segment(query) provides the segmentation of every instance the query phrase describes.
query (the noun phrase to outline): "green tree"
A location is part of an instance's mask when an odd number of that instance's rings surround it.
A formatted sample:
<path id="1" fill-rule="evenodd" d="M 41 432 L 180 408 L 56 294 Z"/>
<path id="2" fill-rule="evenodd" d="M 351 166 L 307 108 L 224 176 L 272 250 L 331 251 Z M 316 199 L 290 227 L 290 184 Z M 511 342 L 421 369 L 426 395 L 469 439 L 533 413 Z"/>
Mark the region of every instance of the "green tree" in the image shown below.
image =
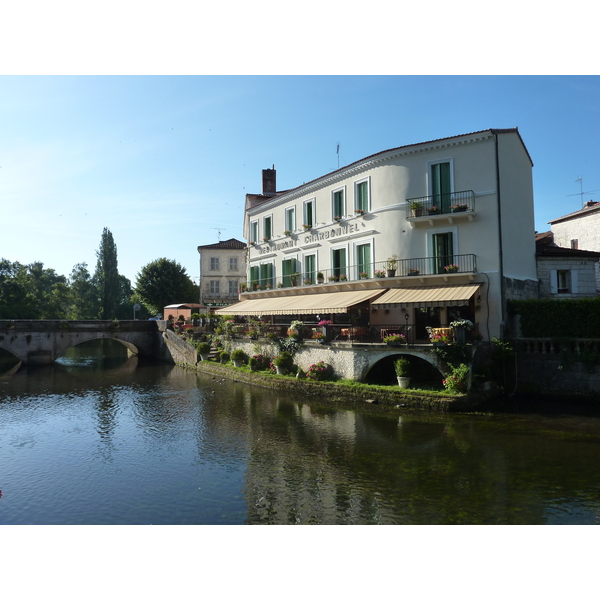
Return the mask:
<path id="1" fill-rule="evenodd" d="M 69 281 L 72 297 L 72 301 L 68 318 L 87 320 L 97 318 L 100 310 L 99 299 L 99 295 L 94 282 L 87 268 L 87 262 L 75 264 L 69 277 Z"/>
<path id="2" fill-rule="evenodd" d="M 153 314 L 162 313 L 165 306 L 175 303 L 197 302 L 198 294 L 198 288 L 189 277 L 185 268 L 175 261 L 163 257 L 145 265 L 137 275 L 136 290 L 145 305 Z"/>
<path id="3" fill-rule="evenodd" d="M 108 228 L 104 228 L 101 239 L 100 246 L 96 253 L 97 257 L 97 261 L 96 270 L 94 276 L 94 284 L 97 290 L 99 302 L 99 318 L 105 320 L 116 318 L 118 310 L 122 297 L 122 285 L 118 271 L 117 249 L 112 234 Z"/>

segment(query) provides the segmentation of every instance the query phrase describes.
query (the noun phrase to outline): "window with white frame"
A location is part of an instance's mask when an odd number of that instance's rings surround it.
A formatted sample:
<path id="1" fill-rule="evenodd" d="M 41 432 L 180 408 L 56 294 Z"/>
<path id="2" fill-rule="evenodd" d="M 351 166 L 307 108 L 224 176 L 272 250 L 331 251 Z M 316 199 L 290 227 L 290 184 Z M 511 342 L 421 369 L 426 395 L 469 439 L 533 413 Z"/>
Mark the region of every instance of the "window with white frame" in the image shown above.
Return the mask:
<path id="1" fill-rule="evenodd" d="M 550 281 L 551 293 L 556 294 L 574 294 L 578 293 L 578 271 L 576 270 L 561 269 L 555 270 L 550 270 Z"/>
<path id="2" fill-rule="evenodd" d="M 430 208 L 435 207 L 441 212 L 450 212 L 450 208 L 453 189 L 453 162 L 450 158 L 442 161 L 429 163 L 429 191 L 432 196 Z"/>
<path id="3" fill-rule="evenodd" d="M 347 256 L 348 250 L 346 246 L 341 247 L 335 247 L 331 249 L 331 270 L 330 279 L 343 281 L 347 279 L 347 269 L 348 265 L 347 260 Z"/>
<path id="4" fill-rule="evenodd" d="M 210 260 L 210 270 L 213 271 L 218 271 L 219 269 L 219 257 L 211 257 Z"/>
<path id="5" fill-rule="evenodd" d="M 237 271 L 238 269 L 238 258 L 236 257 L 230 257 L 229 260 L 229 270 L 232 271 Z"/>
<path id="6" fill-rule="evenodd" d="M 220 284 L 219 280 L 210 280 L 210 294 L 213 296 L 218 296 L 220 292 Z"/>
<path id="7" fill-rule="evenodd" d="M 238 287 L 238 283 L 237 280 L 229 280 L 228 284 L 229 290 L 229 296 L 232 297 L 237 296 Z"/>
<path id="8" fill-rule="evenodd" d="M 315 199 L 310 199 L 312 200 L 305 201 L 303 207 L 303 225 L 307 228 L 311 228 L 316 225 L 316 220 Z"/>
<path id="9" fill-rule="evenodd" d="M 272 231 L 272 216 L 268 215 L 270 216 L 265 216 L 263 219 L 263 240 L 269 240 L 271 239 L 273 234 Z"/>
<path id="10" fill-rule="evenodd" d="M 303 262 L 304 262 L 303 268 L 304 274 L 303 272 L 304 283 L 308 285 L 316 283 L 316 254 L 310 254 L 304 256 Z"/>
<path id="11" fill-rule="evenodd" d="M 295 207 L 290 207 L 285 210 L 285 230 L 291 232 L 295 232 L 296 226 Z"/>
<path id="12" fill-rule="evenodd" d="M 345 196 L 345 188 L 341 188 L 332 192 L 332 219 L 338 219 L 343 217 L 346 215 Z"/>
<path id="13" fill-rule="evenodd" d="M 366 243 L 359 243 L 355 245 L 355 259 L 356 271 L 355 278 L 360 279 L 364 279 L 373 277 L 373 271 L 372 258 L 373 254 L 372 249 L 372 242 L 370 241 Z"/>
<path id="14" fill-rule="evenodd" d="M 355 183 L 355 204 L 354 209 L 356 214 L 362 214 L 370 211 L 370 182 L 368 178 Z"/>
<path id="15" fill-rule="evenodd" d="M 258 241 L 258 221 L 252 221 L 250 224 L 250 243 L 257 243 Z"/>

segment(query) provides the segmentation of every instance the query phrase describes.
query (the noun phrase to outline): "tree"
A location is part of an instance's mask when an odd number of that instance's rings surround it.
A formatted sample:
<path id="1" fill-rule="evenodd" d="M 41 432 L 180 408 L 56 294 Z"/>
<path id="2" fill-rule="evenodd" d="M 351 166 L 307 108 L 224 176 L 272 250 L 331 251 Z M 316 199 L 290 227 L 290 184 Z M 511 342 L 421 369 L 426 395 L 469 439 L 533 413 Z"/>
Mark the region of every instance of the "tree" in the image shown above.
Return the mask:
<path id="1" fill-rule="evenodd" d="M 189 277 L 185 268 L 175 261 L 163 257 L 145 265 L 137 275 L 136 289 L 142 301 L 153 314 L 162 313 L 165 306 L 175 303 L 197 302 L 198 288 Z"/>
<path id="2" fill-rule="evenodd" d="M 69 319 L 81 319 L 85 320 L 97 318 L 100 310 L 99 299 L 99 295 L 92 278 L 87 268 L 87 262 L 75 264 L 70 275 L 70 287 L 72 295 L 72 302 L 69 313 Z"/>
<path id="3" fill-rule="evenodd" d="M 105 320 L 112 319 L 116 317 L 122 294 L 122 287 L 118 272 L 117 249 L 112 234 L 108 228 L 104 228 L 101 239 L 100 247 L 96 253 L 97 257 L 97 261 L 96 270 L 94 276 L 94 283 L 97 289 L 99 301 L 99 318 Z"/>

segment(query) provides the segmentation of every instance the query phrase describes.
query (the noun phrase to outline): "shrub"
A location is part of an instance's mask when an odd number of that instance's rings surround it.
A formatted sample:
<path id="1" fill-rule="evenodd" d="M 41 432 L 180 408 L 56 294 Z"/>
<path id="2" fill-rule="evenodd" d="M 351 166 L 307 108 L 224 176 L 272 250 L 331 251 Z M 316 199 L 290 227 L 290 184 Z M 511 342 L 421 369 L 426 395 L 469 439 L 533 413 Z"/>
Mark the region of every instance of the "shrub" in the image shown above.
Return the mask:
<path id="1" fill-rule="evenodd" d="M 196 350 L 198 354 L 203 355 L 209 354 L 211 349 L 211 345 L 207 342 L 199 342 L 195 344 Z"/>
<path id="2" fill-rule="evenodd" d="M 278 367 L 285 369 L 289 371 L 293 368 L 293 358 L 291 354 L 286 351 L 282 351 L 278 356 L 273 359 L 273 366 Z"/>
<path id="3" fill-rule="evenodd" d="M 270 358 L 262 354 L 257 354 L 250 357 L 248 363 L 252 371 L 261 371 L 269 369 L 270 362 Z"/>
<path id="4" fill-rule="evenodd" d="M 230 355 L 227 351 L 223 350 L 218 353 L 220 363 L 224 364 L 230 361 Z"/>
<path id="5" fill-rule="evenodd" d="M 395 361 L 394 366 L 397 377 L 407 377 L 410 375 L 410 371 L 411 365 L 409 360 L 405 358 L 400 358 Z"/>
<path id="6" fill-rule="evenodd" d="M 231 360 L 237 361 L 241 361 L 245 363 L 248 361 L 248 355 L 241 349 L 236 349 L 231 352 Z"/>
<path id="7" fill-rule="evenodd" d="M 445 379 L 442 382 L 446 391 L 453 393 L 466 393 L 468 386 L 469 366 L 463 363 L 456 367 L 451 367 L 451 372 L 447 374 Z"/>
<path id="8" fill-rule="evenodd" d="M 312 380 L 317 381 L 327 381 L 333 379 L 334 372 L 332 366 L 328 364 L 323 361 L 320 361 L 312 365 L 311 365 L 306 373 L 306 377 Z"/>

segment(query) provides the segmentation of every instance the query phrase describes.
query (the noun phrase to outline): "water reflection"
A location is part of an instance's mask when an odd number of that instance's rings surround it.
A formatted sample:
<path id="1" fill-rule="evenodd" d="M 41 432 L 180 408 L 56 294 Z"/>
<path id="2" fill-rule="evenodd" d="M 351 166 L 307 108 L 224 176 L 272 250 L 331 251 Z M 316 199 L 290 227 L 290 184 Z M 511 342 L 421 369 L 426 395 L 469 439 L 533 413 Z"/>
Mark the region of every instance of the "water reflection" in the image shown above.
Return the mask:
<path id="1" fill-rule="evenodd" d="M 594 470 L 600 456 L 600 420 L 593 418 L 528 415 L 444 415 L 373 406 L 341 406 L 304 394 L 295 395 L 243 385 L 163 364 L 149 363 L 121 353 L 115 357 L 101 356 L 102 369 L 91 353 L 67 356 L 59 365 L 33 370 L 24 369 L 0 380 L 0 489 L 4 491 L 0 506 L 0 523 L 340 524 L 597 523 L 600 512 L 600 481 Z"/>

